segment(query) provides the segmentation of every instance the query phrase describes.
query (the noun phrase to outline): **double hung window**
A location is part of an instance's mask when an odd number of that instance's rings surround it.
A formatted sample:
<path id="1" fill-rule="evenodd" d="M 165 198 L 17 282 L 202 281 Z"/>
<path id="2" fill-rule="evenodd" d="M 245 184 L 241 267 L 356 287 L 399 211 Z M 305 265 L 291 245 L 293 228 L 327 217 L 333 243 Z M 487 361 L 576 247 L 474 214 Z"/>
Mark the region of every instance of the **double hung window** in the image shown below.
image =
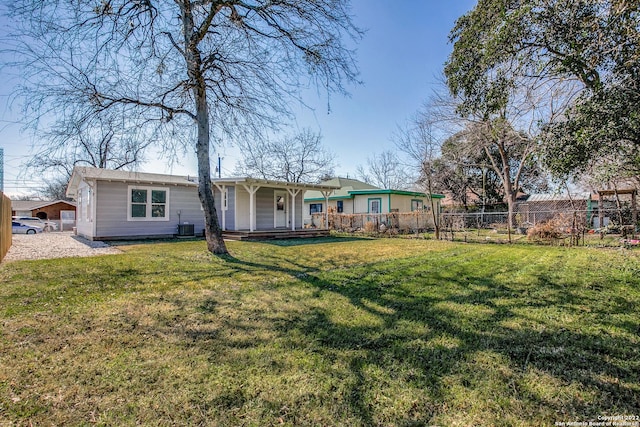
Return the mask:
<path id="1" fill-rule="evenodd" d="M 168 208 L 169 202 L 169 194 L 167 188 L 141 187 L 129 187 L 128 214 L 128 220 L 132 221 L 141 220 L 145 220 L 164 221 L 169 220 L 169 212 Z"/>

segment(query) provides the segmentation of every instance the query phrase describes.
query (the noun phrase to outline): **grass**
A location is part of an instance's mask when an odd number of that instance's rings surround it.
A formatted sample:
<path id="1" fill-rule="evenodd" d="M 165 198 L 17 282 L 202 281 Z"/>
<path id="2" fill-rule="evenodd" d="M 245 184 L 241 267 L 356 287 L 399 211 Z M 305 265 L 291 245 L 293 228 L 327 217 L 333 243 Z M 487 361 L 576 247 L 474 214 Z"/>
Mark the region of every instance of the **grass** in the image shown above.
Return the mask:
<path id="1" fill-rule="evenodd" d="M 601 235 L 598 233 L 585 233 L 578 236 L 572 236 L 569 234 L 563 234 L 561 238 L 553 239 L 530 239 L 524 234 L 519 233 L 514 228 L 511 235 L 511 242 L 509 242 L 509 236 L 506 229 L 498 231 L 493 229 L 467 229 L 453 232 L 453 236 L 449 230 L 441 230 L 441 238 L 444 240 L 468 243 L 474 243 L 505 244 L 503 243 L 555 246 L 576 246 L 600 248 L 619 248 L 624 246 L 622 242 L 623 238 L 622 234 L 609 234 Z M 432 231 L 418 234 L 394 235 L 392 237 L 409 238 L 435 239 L 435 235 Z M 369 236 L 384 237 L 390 237 L 382 233 L 381 235 L 369 234 Z M 346 232 L 340 235 L 347 236 Z"/>
<path id="2" fill-rule="evenodd" d="M 466 244 L 422 240 L 330 238 L 312 242 L 291 240 L 279 243 L 228 243 L 234 257 L 212 258 L 201 241 L 127 245 L 122 255 L 78 259 L 14 262 L 0 266 L 0 425 L 189 425 L 238 426 L 299 425 L 356 426 L 471 425 L 512 426 L 597 421 L 598 416 L 640 416 L 640 267 L 638 252 L 626 250 Z"/>

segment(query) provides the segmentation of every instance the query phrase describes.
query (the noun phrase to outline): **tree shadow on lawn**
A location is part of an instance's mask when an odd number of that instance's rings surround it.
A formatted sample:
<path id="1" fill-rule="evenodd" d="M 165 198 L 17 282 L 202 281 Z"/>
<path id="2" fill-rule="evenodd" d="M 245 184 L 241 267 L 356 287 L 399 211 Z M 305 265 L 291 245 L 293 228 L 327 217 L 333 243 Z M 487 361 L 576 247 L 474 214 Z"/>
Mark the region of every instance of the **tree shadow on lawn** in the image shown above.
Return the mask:
<path id="1" fill-rule="evenodd" d="M 517 420 L 536 416 L 551 423 L 555 420 L 583 420 L 603 414 L 640 414 L 638 352 L 628 340 L 606 332 L 612 321 L 607 316 L 627 311 L 634 303 L 622 298 L 603 308 L 596 294 L 585 293 L 581 288 L 559 283 L 546 273 L 532 274 L 532 284 L 506 284 L 499 265 L 481 275 L 463 262 L 450 262 L 446 269 L 430 265 L 416 266 L 416 259 L 325 272 L 293 263 L 291 268 L 279 268 L 271 264 L 244 261 L 229 257 L 225 260 L 239 270 L 277 270 L 305 284 L 310 291 L 295 307 L 269 313 L 236 307 L 236 318 L 263 316 L 269 322 L 253 323 L 255 327 L 268 329 L 279 347 L 321 357 L 324 362 L 318 372 L 328 376 L 335 389 L 334 404 L 343 405 L 338 410 L 365 425 L 427 423 L 454 411 L 495 412 L 494 423 L 505 414 Z M 267 345 L 267 341 L 227 341 L 216 333 L 216 355 L 211 355 L 214 364 L 221 355 L 219 347 L 253 349 Z M 588 332 L 574 323 L 580 319 L 593 320 L 584 306 L 598 307 L 598 317 Z M 208 341 L 191 333 L 188 339 L 206 351 Z M 220 306 L 212 301 L 203 301 L 214 316 Z M 412 394 L 413 405 L 403 406 L 403 392 Z M 384 403 L 375 399 L 376 390 L 392 399 Z M 247 324 L 226 323 L 225 328 L 248 328 Z M 303 417 L 302 407 L 288 415 Z M 631 326 L 623 322 L 613 325 L 626 330 Z M 278 365 L 271 374 L 277 374 L 286 367 Z M 349 373 L 341 372 L 339 366 L 348 366 Z M 398 404 L 399 414 L 389 408 Z"/>
<path id="2" fill-rule="evenodd" d="M 347 236 L 329 236 L 327 237 L 301 238 L 281 239 L 273 239 L 259 240 L 256 242 L 264 243 L 281 247 L 312 245 L 330 243 L 342 243 L 375 240 L 374 238 L 369 237 Z"/>

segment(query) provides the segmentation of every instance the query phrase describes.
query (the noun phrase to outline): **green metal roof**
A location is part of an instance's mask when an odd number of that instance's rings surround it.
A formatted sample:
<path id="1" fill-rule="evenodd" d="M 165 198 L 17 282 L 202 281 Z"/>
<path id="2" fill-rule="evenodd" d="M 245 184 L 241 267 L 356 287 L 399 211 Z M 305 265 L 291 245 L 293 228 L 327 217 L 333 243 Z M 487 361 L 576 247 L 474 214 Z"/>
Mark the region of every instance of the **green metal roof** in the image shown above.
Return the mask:
<path id="1" fill-rule="evenodd" d="M 382 194 L 386 194 L 403 195 L 419 197 L 427 197 L 426 193 L 408 191 L 402 190 L 397 190 L 383 189 L 381 190 L 361 190 L 351 191 L 350 194 L 355 195 L 359 195 Z"/>
<path id="2" fill-rule="evenodd" d="M 382 189 L 366 183 L 357 180 L 345 178 L 334 178 L 321 184 L 339 186 L 340 188 L 332 192 L 328 199 L 333 200 L 350 199 L 357 195 L 371 195 L 382 194 L 387 195 L 391 194 L 418 197 L 429 197 L 425 193 L 401 190 Z M 306 191 L 304 201 L 324 201 L 325 198 L 321 191 Z M 446 196 L 439 194 L 432 194 L 430 198 L 437 199 L 441 199 Z"/>
<path id="3" fill-rule="evenodd" d="M 338 186 L 339 188 L 331 192 L 329 199 L 331 200 L 344 199 L 349 199 L 353 197 L 349 192 L 356 190 L 380 190 L 379 188 L 369 184 L 353 179 L 337 177 L 321 183 L 324 185 Z M 310 190 L 305 193 L 304 201 L 321 200 L 325 200 L 325 198 L 321 191 L 316 191 Z"/>

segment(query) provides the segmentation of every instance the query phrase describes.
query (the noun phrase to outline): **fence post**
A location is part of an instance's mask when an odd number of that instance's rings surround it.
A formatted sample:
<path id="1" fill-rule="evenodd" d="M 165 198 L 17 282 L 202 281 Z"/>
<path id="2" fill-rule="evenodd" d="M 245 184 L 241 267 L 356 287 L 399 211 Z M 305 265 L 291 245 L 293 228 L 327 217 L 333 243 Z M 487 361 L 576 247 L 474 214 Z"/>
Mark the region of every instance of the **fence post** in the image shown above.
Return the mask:
<path id="1" fill-rule="evenodd" d="M 12 242 L 11 210 L 11 200 L 0 191 L 0 261 L 2 261 L 11 246 Z"/>

